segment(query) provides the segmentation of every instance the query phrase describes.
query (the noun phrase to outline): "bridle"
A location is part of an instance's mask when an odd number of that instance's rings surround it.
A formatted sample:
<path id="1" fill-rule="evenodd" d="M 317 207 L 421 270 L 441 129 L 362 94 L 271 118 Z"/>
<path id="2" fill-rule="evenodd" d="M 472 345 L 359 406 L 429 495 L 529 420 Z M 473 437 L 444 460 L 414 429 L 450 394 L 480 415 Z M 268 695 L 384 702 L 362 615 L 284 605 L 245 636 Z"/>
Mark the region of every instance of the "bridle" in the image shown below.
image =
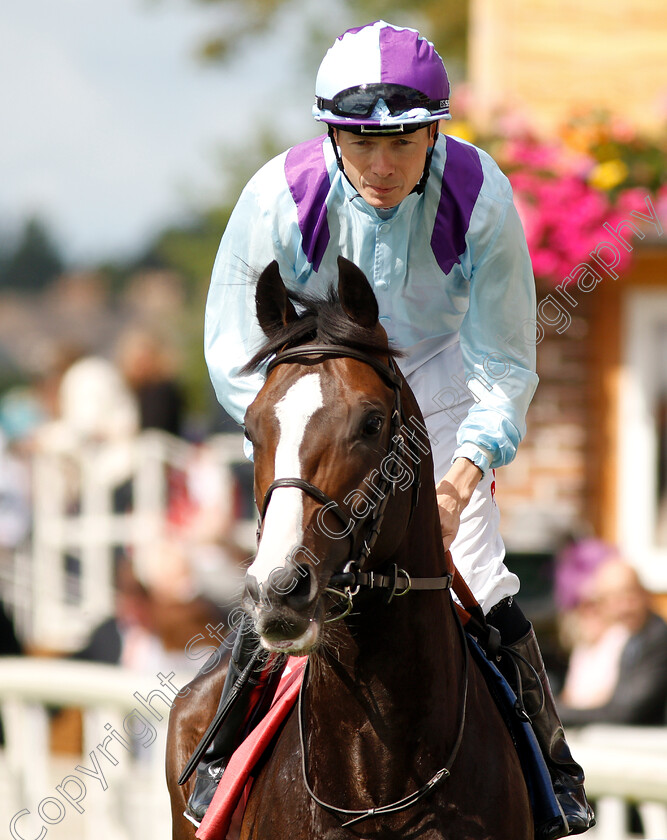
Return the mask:
<path id="1" fill-rule="evenodd" d="M 380 533 L 389 497 L 395 493 L 398 475 L 387 470 L 382 473 L 375 486 L 379 501 L 364 517 L 360 517 L 346 535 L 351 538 L 352 552 L 356 544 L 360 543 L 357 553 L 347 563 L 342 572 L 333 574 L 325 591 L 346 599 L 346 609 L 335 618 L 343 618 L 352 610 L 354 596 L 362 589 L 389 589 L 389 599 L 406 594 L 410 589 L 420 590 L 451 589 L 453 576 L 450 572 L 436 578 L 413 578 L 404 570 L 393 567 L 387 575 L 363 569 Z M 385 457 L 387 463 L 393 463 L 400 453 L 406 453 L 414 465 L 415 472 L 408 526 L 417 505 L 420 483 L 420 458 L 403 434 L 401 426 L 406 423 L 401 397 L 402 381 L 390 356 L 388 365 L 367 353 L 342 345 L 310 344 L 279 351 L 267 367 L 266 376 L 280 364 L 304 362 L 314 357 L 329 358 L 351 358 L 371 366 L 394 391 L 394 401 L 390 422 L 390 444 Z M 285 477 L 274 480 L 266 490 L 261 506 L 258 527 L 258 541 L 271 497 L 275 489 L 283 487 L 298 488 L 324 505 L 325 509 L 335 515 L 347 531 L 350 522 L 338 503 L 314 484 L 298 477 Z"/>
<path id="2" fill-rule="evenodd" d="M 353 548 L 358 531 L 365 528 L 358 554 L 347 563 L 343 571 L 333 574 L 325 591 L 347 597 L 347 609 L 336 618 L 345 617 L 352 608 L 352 598 L 363 588 L 389 590 L 389 601 L 412 590 L 447 590 L 452 588 L 454 574 L 450 573 L 434 578 L 414 578 L 394 564 L 390 574 L 362 570 L 363 566 L 371 552 L 380 532 L 390 492 L 395 493 L 396 475 L 383 473 L 377 508 L 358 521 L 351 532 Z M 345 820 L 343 827 L 354 825 L 368 818 L 401 812 L 411 807 L 426 796 L 444 779 L 449 777 L 461 744 L 465 726 L 468 690 L 469 654 L 465 632 L 456 612 L 452 605 L 456 625 L 460 634 L 464 657 L 464 668 L 460 705 L 461 712 L 456 738 L 445 766 L 440 769 L 419 789 L 397 801 L 384 805 L 361 810 L 353 810 L 337 807 L 318 798 L 309 783 L 307 771 L 308 757 L 304 733 L 303 706 L 304 687 L 307 681 L 307 664 L 300 689 L 298 703 L 298 718 L 303 780 L 308 794 L 316 804 L 328 812 Z M 267 367 L 267 375 L 279 364 L 303 362 L 317 356 L 324 358 L 343 357 L 359 360 L 373 367 L 394 391 L 394 404 L 391 415 L 389 456 L 396 455 L 407 446 L 400 424 L 405 422 L 401 398 L 402 381 L 390 356 L 388 366 L 371 355 L 346 346 L 312 344 L 283 350 L 274 357 Z M 347 528 L 348 522 L 340 506 L 321 489 L 304 479 L 287 477 L 274 480 L 264 494 L 258 527 L 258 539 L 273 490 L 280 487 L 297 487 L 327 507 Z M 412 459 L 416 467 L 409 522 L 417 505 L 420 476 L 418 470 L 420 459 L 418 455 Z"/>

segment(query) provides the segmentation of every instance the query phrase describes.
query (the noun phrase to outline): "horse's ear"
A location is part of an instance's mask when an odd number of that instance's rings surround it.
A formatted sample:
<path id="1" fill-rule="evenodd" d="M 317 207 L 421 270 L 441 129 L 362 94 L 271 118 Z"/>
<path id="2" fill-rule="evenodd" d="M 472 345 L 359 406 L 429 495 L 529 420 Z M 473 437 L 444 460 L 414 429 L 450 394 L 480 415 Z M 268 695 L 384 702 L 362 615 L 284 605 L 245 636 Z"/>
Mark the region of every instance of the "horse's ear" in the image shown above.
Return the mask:
<path id="1" fill-rule="evenodd" d="M 266 336 L 270 338 L 287 325 L 298 318 L 296 311 L 289 297 L 285 286 L 280 274 L 278 263 L 274 260 L 262 273 L 257 282 L 255 294 L 256 312 L 259 324 Z"/>
<path id="2" fill-rule="evenodd" d="M 365 275 L 355 264 L 340 255 L 337 260 L 339 271 L 338 294 L 341 305 L 349 318 L 364 328 L 372 329 L 377 325 L 379 315 L 377 301 L 370 285 Z"/>

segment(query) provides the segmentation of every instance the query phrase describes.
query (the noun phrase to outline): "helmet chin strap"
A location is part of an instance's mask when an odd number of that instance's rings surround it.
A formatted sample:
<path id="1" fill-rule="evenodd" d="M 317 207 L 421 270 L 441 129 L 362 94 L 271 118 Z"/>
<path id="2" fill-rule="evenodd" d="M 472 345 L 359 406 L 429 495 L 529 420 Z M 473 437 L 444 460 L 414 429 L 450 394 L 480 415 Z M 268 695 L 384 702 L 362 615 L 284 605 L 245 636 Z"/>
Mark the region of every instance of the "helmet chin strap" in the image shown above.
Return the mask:
<path id="1" fill-rule="evenodd" d="M 331 141 L 338 168 L 349 183 L 357 193 L 357 197 L 361 197 L 356 188 L 349 178 L 345 171 L 343 161 L 338 148 L 335 138 L 334 127 L 329 124 L 328 127 L 328 135 Z"/>
<path id="2" fill-rule="evenodd" d="M 343 162 L 339 152 L 337 144 L 335 138 L 335 131 L 333 126 L 330 123 L 328 126 L 328 135 L 331 141 L 334 153 L 338 167 L 343 174 L 345 173 Z"/>
<path id="3" fill-rule="evenodd" d="M 429 177 L 432 158 L 435 146 L 435 137 L 432 143 L 428 146 L 423 173 L 417 185 L 412 189 L 410 194 L 415 194 L 419 195 L 423 194 Z M 338 148 L 335 138 L 334 126 L 328 124 L 328 135 L 331 142 L 338 167 L 341 172 L 351 185 L 356 190 L 345 171 L 343 161 Z M 428 127 L 430 131 L 432 123 Z"/>
<path id="4" fill-rule="evenodd" d="M 424 170 L 421 179 L 411 192 L 419 195 L 423 194 L 429 177 L 432 158 L 435 146 L 435 140 L 433 144 L 428 146 L 425 162 Z"/>

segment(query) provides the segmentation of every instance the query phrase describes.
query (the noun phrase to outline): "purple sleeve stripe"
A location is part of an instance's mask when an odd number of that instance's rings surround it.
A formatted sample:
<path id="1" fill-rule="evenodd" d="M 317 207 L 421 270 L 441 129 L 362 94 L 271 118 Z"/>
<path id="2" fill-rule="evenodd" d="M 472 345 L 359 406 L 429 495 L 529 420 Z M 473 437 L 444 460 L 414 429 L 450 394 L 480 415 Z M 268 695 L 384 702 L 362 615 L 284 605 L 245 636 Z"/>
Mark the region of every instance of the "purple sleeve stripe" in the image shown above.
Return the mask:
<path id="1" fill-rule="evenodd" d="M 465 239 L 469 226 L 471 216 L 483 183 L 483 173 L 480 159 L 477 150 L 448 136 L 446 140 L 446 159 L 439 205 L 431 239 L 431 246 L 437 262 L 444 273 L 448 274 L 456 263 L 460 263 L 460 258 L 467 248 Z"/>
<path id="2" fill-rule="evenodd" d="M 295 146 L 287 152 L 285 164 L 285 174 L 290 191 L 297 208 L 298 223 L 302 238 L 302 245 L 305 255 L 316 272 L 319 268 L 330 239 L 330 234 L 328 226 L 326 200 L 330 187 L 329 175 L 324 156 L 323 137 L 318 137 Z"/>

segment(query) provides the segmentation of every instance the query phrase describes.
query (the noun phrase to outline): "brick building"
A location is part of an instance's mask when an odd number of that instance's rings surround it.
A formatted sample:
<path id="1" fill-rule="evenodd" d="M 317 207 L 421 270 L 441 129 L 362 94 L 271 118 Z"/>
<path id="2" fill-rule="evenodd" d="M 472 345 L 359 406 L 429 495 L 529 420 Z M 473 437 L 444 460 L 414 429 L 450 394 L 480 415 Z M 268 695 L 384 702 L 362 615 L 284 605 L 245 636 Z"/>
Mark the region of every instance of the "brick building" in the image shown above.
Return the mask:
<path id="1" fill-rule="evenodd" d="M 633 125 L 643 130 L 656 130 L 664 120 L 667 109 L 667 6 L 660 0 L 536 0 L 470 0 L 470 25 L 469 74 L 480 119 L 489 119 L 498 108 L 517 107 L 525 109 L 533 122 L 546 132 L 558 127 L 576 109 L 602 108 L 624 115 Z"/>
<path id="2" fill-rule="evenodd" d="M 637 566 L 645 583 L 667 604 L 667 258 L 662 218 L 652 235 L 634 243 L 633 264 L 616 278 L 601 282 L 588 294 L 574 292 L 575 305 L 559 297 L 568 314 L 561 326 L 547 329 L 537 352 L 541 383 L 528 416 L 528 434 L 514 463 L 499 473 L 497 487 L 508 551 L 517 559 L 552 556 L 569 536 L 597 536 L 618 544 Z M 552 0 L 472 0 L 470 58 L 471 112 L 483 130 L 497 113 L 516 106 L 546 139 L 554 136 L 562 124 L 575 113 L 601 107 L 624 118 L 641 131 L 656 134 L 664 123 L 667 98 L 667 6 L 654 0 L 594 0 L 585 4 Z M 554 290 L 538 284 L 538 300 Z"/>

